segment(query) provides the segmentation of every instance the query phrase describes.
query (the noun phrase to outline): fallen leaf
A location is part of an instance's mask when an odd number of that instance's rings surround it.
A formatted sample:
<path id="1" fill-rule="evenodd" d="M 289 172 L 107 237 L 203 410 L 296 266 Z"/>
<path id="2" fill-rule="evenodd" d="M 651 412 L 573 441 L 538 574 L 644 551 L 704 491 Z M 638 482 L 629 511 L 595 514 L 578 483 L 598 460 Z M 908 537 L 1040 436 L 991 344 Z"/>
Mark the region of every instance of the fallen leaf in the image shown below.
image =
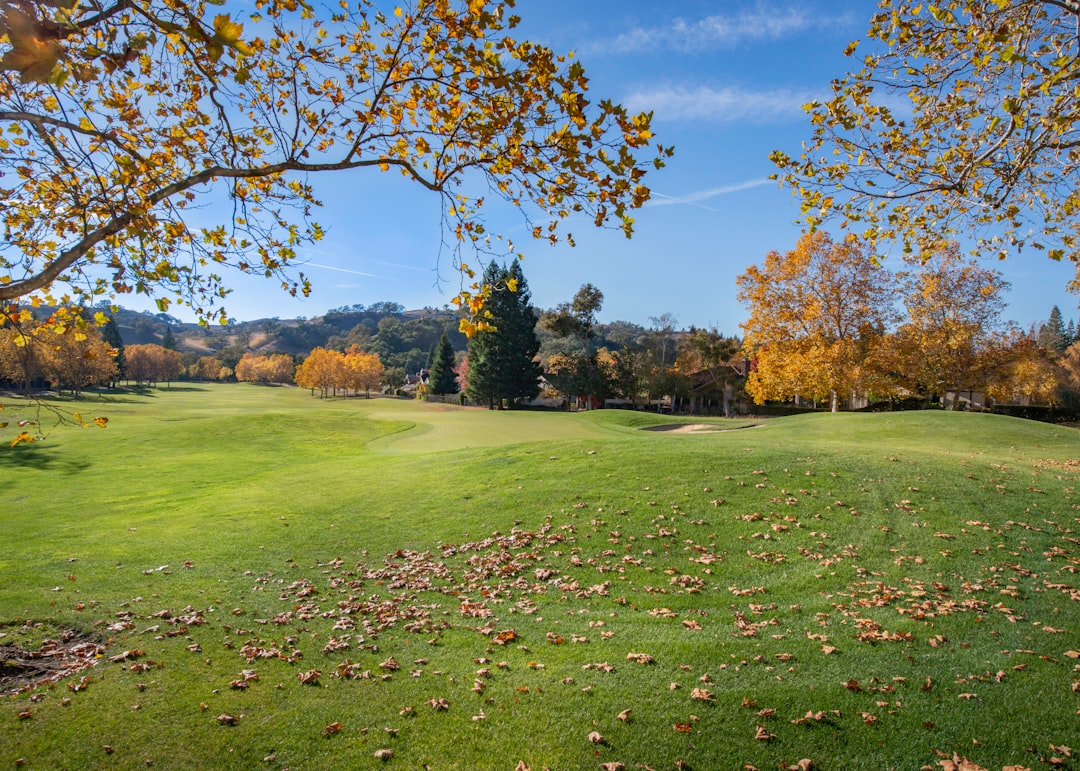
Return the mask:
<path id="1" fill-rule="evenodd" d="M 335 722 L 330 724 L 324 727 L 322 734 L 326 736 L 330 736 L 338 733 L 342 730 L 343 726 L 339 720 Z"/>
<path id="2" fill-rule="evenodd" d="M 590 743 L 599 744 L 604 744 L 605 740 L 603 736 L 598 732 L 594 731 L 588 734 L 587 738 Z"/>
<path id="3" fill-rule="evenodd" d="M 228 726 L 232 726 L 236 725 L 238 721 L 238 717 L 228 714 L 223 714 L 217 715 L 216 719 L 219 724 Z"/>
<path id="4" fill-rule="evenodd" d="M 938 765 L 942 767 L 945 771 L 988 771 L 965 757 L 960 757 L 954 753 L 951 759 L 939 760 Z"/>
<path id="5" fill-rule="evenodd" d="M 617 716 L 617 719 L 624 722 L 628 722 L 632 709 L 623 709 Z"/>
<path id="6" fill-rule="evenodd" d="M 373 755 L 375 759 L 385 761 L 391 759 L 394 755 L 394 749 L 380 749 L 375 751 Z"/>
<path id="7" fill-rule="evenodd" d="M 303 684 L 317 684 L 322 673 L 318 670 L 313 669 L 300 673 L 297 674 L 298 681 Z"/>
<path id="8" fill-rule="evenodd" d="M 759 724 L 756 727 L 754 739 L 760 741 L 769 741 L 775 738 L 776 735 L 767 731 L 764 727 Z"/>

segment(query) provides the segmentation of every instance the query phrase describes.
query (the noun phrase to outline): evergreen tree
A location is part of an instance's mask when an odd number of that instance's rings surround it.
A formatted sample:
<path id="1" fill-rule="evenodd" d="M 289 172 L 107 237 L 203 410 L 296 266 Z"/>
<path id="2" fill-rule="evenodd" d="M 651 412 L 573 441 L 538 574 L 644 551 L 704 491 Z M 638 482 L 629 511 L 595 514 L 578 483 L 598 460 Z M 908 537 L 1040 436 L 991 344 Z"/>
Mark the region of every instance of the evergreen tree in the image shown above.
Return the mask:
<path id="1" fill-rule="evenodd" d="M 116 382 L 125 378 L 125 369 L 124 346 L 123 340 L 118 326 L 114 317 L 109 316 L 107 321 L 101 329 L 102 338 L 104 342 L 117 351 L 115 359 L 117 367 Z"/>
<path id="2" fill-rule="evenodd" d="M 495 331 L 482 331 L 472 338 L 469 345 L 469 372 L 468 391 L 470 398 L 493 408 L 505 400 L 510 407 L 517 401 L 535 398 L 539 392 L 540 365 L 535 359 L 539 349 L 539 340 L 535 332 L 536 314 L 530 303 L 530 294 L 519 264 L 515 261 L 507 268 L 500 268 L 493 260 L 485 271 L 484 280 L 497 288 L 484 306 L 491 315 L 489 321 L 495 326 Z"/>
<path id="3" fill-rule="evenodd" d="M 444 333 L 441 337 L 433 353 L 429 379 L 429 391 L 435 395 L 456 394 L 459 390 L 455 368 L 456 363 L 454 351 L 449 342 L 448 336 Z"/>
<path id="4" fill-rule="evenodd" d="M 175 337 L 170 326 L 166 326 L 165 331 L 162 337 L 161 347 L 170 350 L 176 350 L 177 346 Z"/>
<path id="5" fill-rule="evenodd" d="M 1070 346 L 1077 342 L 1077 338 L 1078 332 L 1074 320 L 1070 319 L 1066 328 L 1065 338 L 1066 347 Z"/>
<path id="6" fill-rule="evenodd" d="M 1060 309 L 1055 305 L 1052 309 L 1049 320 L 1040 328 L 1038 342 L 1041 347 L 1054 354 L 1061 353 L 1068 347 L 1066 336 L 1066 329 Z"/>

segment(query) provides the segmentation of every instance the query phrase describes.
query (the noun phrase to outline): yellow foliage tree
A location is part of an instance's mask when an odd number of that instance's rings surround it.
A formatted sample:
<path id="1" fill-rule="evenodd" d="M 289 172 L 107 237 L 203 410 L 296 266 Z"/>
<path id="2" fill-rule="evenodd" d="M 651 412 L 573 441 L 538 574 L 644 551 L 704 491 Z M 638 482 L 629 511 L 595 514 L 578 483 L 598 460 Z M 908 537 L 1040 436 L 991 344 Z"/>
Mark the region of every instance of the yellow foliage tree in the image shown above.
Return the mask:
<path id="1" fill-rule="evenodd" d="M 1071 0 L 940 0 L 880 0 L 865 42 L 849 44 L 847 51 L 863 67 L 832 84 L 832 98 L 809 105 L 812 135 L 799 158 L 777 150 L 772 156 L 785 183 L 802 198 L 805 217 L 813 225 L 833 215 L 860 224 L 868 241 L 899 240 L 912 255 L 928 253 L 960 231 L 974 235 L 978 253 L 1002 256 L 1040 249 L 1053 258 L 1080 262 L 1080 189 L 1077 185 L 1080 96 L 1080 60 L 1075 55 L 1080 4 Z"/>
<path id="2" fill-rule="evenodd" d="M 353 345 L 344 354 L 345 376 L 344 387 L 358 393 L 363 390 L 370 397 L 370 391 L 377 388 L 381 385 L 384 368 L 377 353 L 367 353 L 359 349 L 358 345 Z"/>
<path id="3" fill-rule="evenodd" d="M 218 380 L 223 379 L 222 376 L 223 366 L 218 358 L 211 356 L 201 356 L 195 363 L 193 375 L 203 380 Z"/>
<path id="4" fill-rule="evenodd" d="M 321 347 L 316 347 L 296 370 L 295 381 L 298 386 L 320 392 L 320 398 L 326 398 L 332 391 L 335 395 L 337 390 L 344 387 L 346 376 L 345 356 L 340 352 L 328 350 Z"/>
<path id="5" fill-rule="evenodd" d="M 49 344 L 43 347 L 46 377 L 54 383 L 58 391 L 65 387 L 77 396 L 87 387 L 96 386 L 110 382 L 116 377 L 118 370 L 116 359 L 117 351 L 104 341 L 100 331 L 91 325 L 68 334 L 53 334 Z"/>
<path id="6" fill-rule="evenodd" d="M 178 377 L 183 370 L 180 353 L 155 344 L 127 345 L 124 350 L 125 358 L 125 376 L 131 381 L 148 384 L 163 381 L 170 382 Z"/>
<path id="7" fill-rule="evenodd" d="M 393 171 L 439 196 L 455 265 L 471 279 L 465 253 L 515 249 L 484 228 L 484 208 L 500 201 L 523 214 L 535 239 L 573 241 L 558 225 L 571 214 L 632 233 L 632 211 L 650 198 L 643 176 L 671 152 L 651 145 L 651 114 L 631 114 L 613 101 L 587 98 L 588 80 L 580 62 L 518 38 L 512 0 L 413 0 L 389 15 L 373 0 L 318 7 L 303 0 L 259 0 L 248 12 L 224 11 L 212 0 L 94 2 L 0 1 L 0 23 L 7 34 L 0 45 L 0 212 L 6 228 L 0 252 L 0 314 L 12 315 L 14 301 L 62 283 L 66 296 L 139 293 L 155 296 L 163 311 L 172 300 L 225 320 L 223 267 L 277 279 L 288 292 L 308 294 L 309 280 L 293 271 L 298 246 L 319 240 L 324 232 L 310 217 L 318 201 L 310 178 L 326 172 Z M 229 203 L 214 210 L 231 213 L 218 223 L 188 217 L 188 209 L 206 193 Z M 483 286 L 462 292 L 478 323 Z"/>
<path id="8" fill-rule="evenodd" d="M 755 363 L 746 387 L 757 403 L 800 396 L 818 401 L 828 398 L 833 412 L 839 409 L 840 399 L 854 393 L 867 391 L 872 379 L 867 363 L 882 344 L 888 326 L 896 316 L 892 304 L 894 282 L 891 273 L 877 264 L 855 236 L 836 243 L 823 231 L 803 234 L 794 250 L 787 253 L 769 252 L 762 266 L 753 265 L 737 278 L 738 298 L 750 309 L 750 318 L 743 325 L 745 350 Z"/>
<path id="9" fill-rule="evenodd" d="M 1008 346 L 1001 350 L 1002 366 L 988 389 L 988 395 L 997 401 L 1015 403 L 1053 406 L 1057 403 L 1058 393 L 1066 375 L 1050 358 L 1050 354 L 1039 346 L 1036 341 L 1025 335 L 1016 335 Z"/>
<path id="10" fill-rule="evenodd" d="M 908 320 L 898 329 L 899 369 L 912 391 L 929 394 L 942 394 L 946 391 L 974 391 L 983 389 L 989 385 L 1003 349 L 1010 347 L 1009 341 L 999 335 L 1004 304 L 1003 294 L 1008 287 L 999 272 L 984 268 L 962 256 L 955 245 L 937 247 L 915 271 L 900 274 Z"/>

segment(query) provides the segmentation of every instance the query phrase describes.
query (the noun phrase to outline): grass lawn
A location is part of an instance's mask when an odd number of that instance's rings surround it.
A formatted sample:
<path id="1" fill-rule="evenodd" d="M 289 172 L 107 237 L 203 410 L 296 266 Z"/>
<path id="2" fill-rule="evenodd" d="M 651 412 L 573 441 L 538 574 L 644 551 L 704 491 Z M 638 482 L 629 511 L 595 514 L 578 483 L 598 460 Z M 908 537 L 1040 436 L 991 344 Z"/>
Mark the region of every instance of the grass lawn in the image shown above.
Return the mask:
<path id="1" fill-rule="evenodd" d="M 689 433 L 639 430 L 673 419 L 618 411 L 573 414 L 493 412 L 379 399 L 319 400 L 298 389 L 186 384 L 67 406 L 110 417 L 109 429 L 60 429 L 43 442 L 0 451 L 3 546 L 0 553 L 0 768 L 279 768 L 586 769 L 778 769 L 811 760 L 815 769 L 949 768 L 965 759 L 984 768 L 1080 768 L 1080 432 L 990 415 L 956 413 L 820 414 L 773 420 L 751 430 Z M 62 651 L 97 665 L 15 693 L 23 676 L 55 670 Z M 719 428 L 744 428 L 748 421 L 717 421 Z M 5 421 L 24 410 L 9 402 Z"/>

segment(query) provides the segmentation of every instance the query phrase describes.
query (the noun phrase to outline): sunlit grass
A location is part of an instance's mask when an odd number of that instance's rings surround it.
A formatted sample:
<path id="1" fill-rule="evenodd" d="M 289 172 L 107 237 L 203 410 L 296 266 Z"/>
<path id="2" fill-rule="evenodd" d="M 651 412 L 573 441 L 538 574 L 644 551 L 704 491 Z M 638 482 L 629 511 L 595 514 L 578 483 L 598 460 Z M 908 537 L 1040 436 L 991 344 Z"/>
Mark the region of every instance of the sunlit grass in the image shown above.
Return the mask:
<path id="1" fill-rule="evenodd" d="M 773 421 L 753 430 L 678 436 L 637 430 L 664 418 L 631 413 L 550 414 L 473 411 L 380 400 L 318 400 L 293 389 L 211 386 L 156 392 L 99 407 L 113 418 L 107 431 L 61 429 L 44 442 L 0 454 L 5 547 L 0 555 L 0 645 L 76 627 L 109 642 L 106 657 L 134 649 L 141 655 L 0 701 L 0 761 L 36 767 L 299 768 L 391 767 L 474 768 L 595 768 L 610 761 L 661 768 L 778 768 L 809 758 L 820 768 L 918 768 L 955 753 L 987 767 L 1038 766 L 1075 741 L 1080 676 L 1070 652 L 1080 649 L 1076 484 L 1080 444 L 1075 430 L 998 417 L 966 414 L 814 415 Z M 240 690 L 229 684 L 252 668 L 259 677 Z M 283 656 L 246 659 L 245 647 Z M 301 684 L 298 674 L 320 670 L 317 683 Z M 376 761 L 378 749 L 394 749 L 392 760 Z M 652 664 L 626 659 L 631 653 L 649 654 Z"/>

